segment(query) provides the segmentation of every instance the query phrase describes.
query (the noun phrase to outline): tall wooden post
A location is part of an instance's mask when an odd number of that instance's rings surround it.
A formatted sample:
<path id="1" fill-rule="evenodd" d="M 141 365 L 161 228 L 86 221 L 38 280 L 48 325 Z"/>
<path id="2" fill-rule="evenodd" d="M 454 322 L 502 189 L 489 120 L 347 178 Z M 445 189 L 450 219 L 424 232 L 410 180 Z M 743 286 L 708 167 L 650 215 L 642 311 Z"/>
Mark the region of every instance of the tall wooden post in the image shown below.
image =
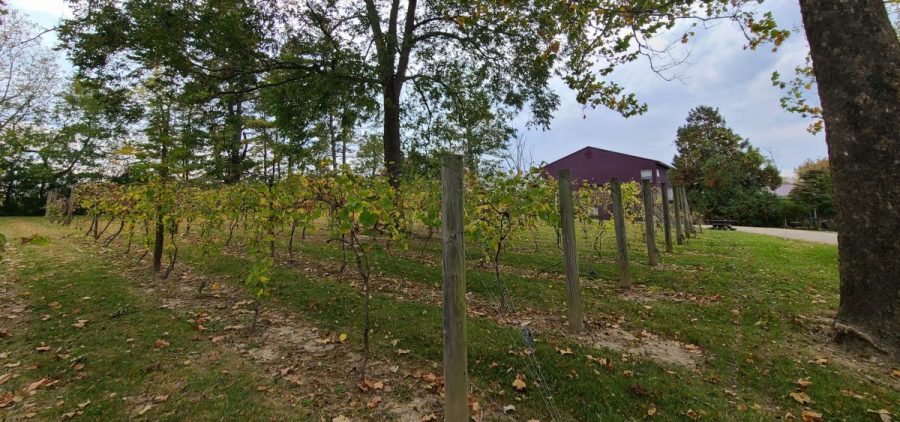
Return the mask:
<path id="1" fill-rule="evenodd" d="M 668 188 L 666 183 L 660 183 L 662 203 L 663 221 L 663 226 L 666 250 L 667 253 L 672 253 L 673 249 L 671 231 L 671 217 L 670 212 Z"/>
<path id="2" fill-rule="evenodd" d="M 648 257 L 650 266 L 655 266 L 658 264 L 658 260 L 655 239 L 655 234 L 652 185 L 650 179 L 644 179 L 642 182 L 642 194 L 644 206 L 644 217 L 646 233 L 646 240 Z"/>
<path id="3" fill-rule="evenodd" d="M 450 155 L 443 158 L 442 169 L 442 242 L 443 284 L 443 353 L 445 396 L 445 422 L 468 422 L 468 391 L 466 374 L 467 368 L 466 294 L 465 257 L 463 237 L 463 161 L 461 155 Z"/>
<path id="4" fill-rule="evenodd" d="M 674 217 L 676 236 L 676 241 L 678 245 L 684 245 L 684 235 L 682 231 L 682 227 L 683 221 L 682 217 L 680 188 L 673 185 L 673 197 L 674 213 Z"/>
<path id="5" fill-rule="evenodd" d="M 576 243 L 573 200 L 571 187 L 570 172 L 567 168 L 558 171 L 559 201 L 559 206 L 567 280 L 567 301 L 569 330 L 574 333 L 581 332 L 583 328 L 583 308 L 579 280 L 579 272 Z"/>
<path id="6" fill-rule="evenodd" d="M 627 289 L 631 287 L 630 271 L 628 261 L 628 249 L 622 198 L 620 181 L 612 178 L 610 182 L 613 216 L 617 247 L 617 259 L 620 272 L 620 282 L 622 287 Z"/>
<path id="7" fill-rule="evenodd" d="M 683 186 L 680 186 L 679 189 L 680 202 L 681 204 L 685 238 L 689 238 L 691 237 L 689 217 L 687 209 L 685 190 Z"/>
<path id="8" fill-rule="evenodd" d="M 691 212 L 688 196 L 685 187 L 682 187 L 682 194 L 685 206 L 684 209 L 687 221 L 687 230 L 692 236 L 696 236 L 697 232 L 694 226 L 693 218 Z"/>

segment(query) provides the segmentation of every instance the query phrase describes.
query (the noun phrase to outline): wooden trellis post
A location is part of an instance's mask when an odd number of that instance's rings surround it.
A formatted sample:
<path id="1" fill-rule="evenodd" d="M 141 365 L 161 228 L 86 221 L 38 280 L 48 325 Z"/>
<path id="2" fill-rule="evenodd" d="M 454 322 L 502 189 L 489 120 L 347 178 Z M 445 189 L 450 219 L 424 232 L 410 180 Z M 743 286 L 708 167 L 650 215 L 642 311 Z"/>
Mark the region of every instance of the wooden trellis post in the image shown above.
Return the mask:
<path id="1" fill-rule="evenodd" d="M 644 206 L 644 217 L 646 232 L 646 240 L 649 266 L 656 266 L 658 263 L 658 259 L 655 241 L 655 232 L 653 206 L 653 196 L 651 180 L 646 178 L 642 178 L 642 194 Z"/>
<path id="2" fill-rule="evenodd" d="M 628 249 L 623 206 L 620 181 L 611 178 L 610 185 L 612 206 L 617 247 L 617 259 L 620 272 L 620 282 L 622 287 L 627 289 L 631 287 L 630 273 L 628 259 Z"/>
<path id="3" fill-rule="evenodd" d="M 666 253 L 672 253 L 673 249 L 671 231 L 671 219 L 669 203 L 668 187 L 666 183 L 660 183 L 662 203 L 663 217 L 663 226 L 666 249 Z"/>
<path id="4" fill-rule="evenodd" d="M 583 331 L 583 308 L 579 280 L 579 273 L 575 230 L 573 202 L 571 187 L 570 173 L 569 169 L 561 169 L 558 173 L 559 199 L 559 206 L 567 280 L 567 314 L 570 331 L 575 333 Z"/>
<path id="5" fill-rule="evenodd" d="M 683 225 L 681 206 L 681 198 L 680 191 L 678 186 L 673 186 L 673 197 L 674 213 L 674 217 L 676 236 L 676 241 L 678 245 L 684 245 L 684 235 L 682 231 L 682 223 Z"/>
<path id="6" fill-rule="evenodd" d="M 468 422 L 467 352 L 465 255 L 463 237 L 463 163 L 461 155 L 451 155 L 443 157 L 442 170 L 442 253 L 443 275 L 443 353 L 445 397 L 445 422 Z"/>
<path id="7" fill-rule="evenodd" d="M 692 236 L 696 236 L 697 232 L 695 228 L 687 194 L 685 187 L 682 187 L 682 194 L 685 206 L 684 211 L 686 216 L 687 222 L 687 230 Z"/>

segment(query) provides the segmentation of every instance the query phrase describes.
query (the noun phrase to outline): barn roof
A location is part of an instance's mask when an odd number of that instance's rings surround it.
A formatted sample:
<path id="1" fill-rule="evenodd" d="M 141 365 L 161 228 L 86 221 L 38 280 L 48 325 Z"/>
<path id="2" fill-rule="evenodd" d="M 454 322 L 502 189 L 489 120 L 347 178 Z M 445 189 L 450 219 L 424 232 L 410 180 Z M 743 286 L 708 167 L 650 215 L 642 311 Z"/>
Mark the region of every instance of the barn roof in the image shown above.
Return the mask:
<path id="1" fill-rule="evenodd" d="M 589 146 L 580 149 L 575 151 L 554 161 L 547 164 L 548 165 L 561 161 L 587 150 L 601 151 L 603 152 L 636 158 L 652 162 L 667 169 L 673 169 L 673 167 L 663 162 L 653 159 L 615 151 Z"/>

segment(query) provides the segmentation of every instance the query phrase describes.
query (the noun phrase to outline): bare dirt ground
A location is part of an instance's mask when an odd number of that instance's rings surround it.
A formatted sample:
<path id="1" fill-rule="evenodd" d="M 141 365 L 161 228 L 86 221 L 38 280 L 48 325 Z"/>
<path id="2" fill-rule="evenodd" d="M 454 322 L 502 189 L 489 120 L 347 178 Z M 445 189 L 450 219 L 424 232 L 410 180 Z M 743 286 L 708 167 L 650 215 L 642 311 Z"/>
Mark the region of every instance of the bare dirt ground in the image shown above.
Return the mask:
<path id="1" fill-rule="evenodd" d="M 737 231 L 774 236 L 780 238 L 835 245 L 839 244 L 836 232 L 817 231 L 775 228 L 749 227 L 738 226 L 734 226 Z"/>

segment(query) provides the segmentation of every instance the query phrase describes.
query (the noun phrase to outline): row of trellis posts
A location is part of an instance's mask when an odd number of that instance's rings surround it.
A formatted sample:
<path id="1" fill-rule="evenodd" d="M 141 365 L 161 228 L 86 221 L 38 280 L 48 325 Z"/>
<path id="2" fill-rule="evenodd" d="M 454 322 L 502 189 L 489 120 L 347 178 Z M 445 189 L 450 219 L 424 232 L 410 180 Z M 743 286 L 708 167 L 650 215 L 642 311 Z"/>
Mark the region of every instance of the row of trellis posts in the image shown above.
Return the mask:
<path id="1" fill-rule="evenodd" d="M 450 155 L 443 158 L 441 177 L 442 181 L 442 255 L 443 277 L 443 353 L 445 396 L 445 422 L 464 422 L 469 420 L 468 408 L 466 308 L 466 288 L 463 209 L 463 160 L 461 155 Z M 567 281 L 567 318 L 570 331 L 576 333 L 583 330 L 583 309 L 580 290 L 571 179 L 569 170 L 563 169 L 556 175 L 559 186 L 559 208 Z M 684 186 L 673 186 L 674 219 L 670 210 L 667 183 L 660 183 L 662 205 L 661 216 L 667 254 L 673 251 L 671 227 L 674 221 L 676 243 L 681 246 L 687 238 L 697 235 Z M 617 251 L 617 260 L 620 271 L 620 284 L 627 289 L 631 284 L 625 223 L 620 182 L 613 178 L 610 182 Z M 642 172 L 642 196 L 649 266 L 657 266 L 659 261 L 659 252 L 656 246 L 654 192 L 648 172 Z"/>

